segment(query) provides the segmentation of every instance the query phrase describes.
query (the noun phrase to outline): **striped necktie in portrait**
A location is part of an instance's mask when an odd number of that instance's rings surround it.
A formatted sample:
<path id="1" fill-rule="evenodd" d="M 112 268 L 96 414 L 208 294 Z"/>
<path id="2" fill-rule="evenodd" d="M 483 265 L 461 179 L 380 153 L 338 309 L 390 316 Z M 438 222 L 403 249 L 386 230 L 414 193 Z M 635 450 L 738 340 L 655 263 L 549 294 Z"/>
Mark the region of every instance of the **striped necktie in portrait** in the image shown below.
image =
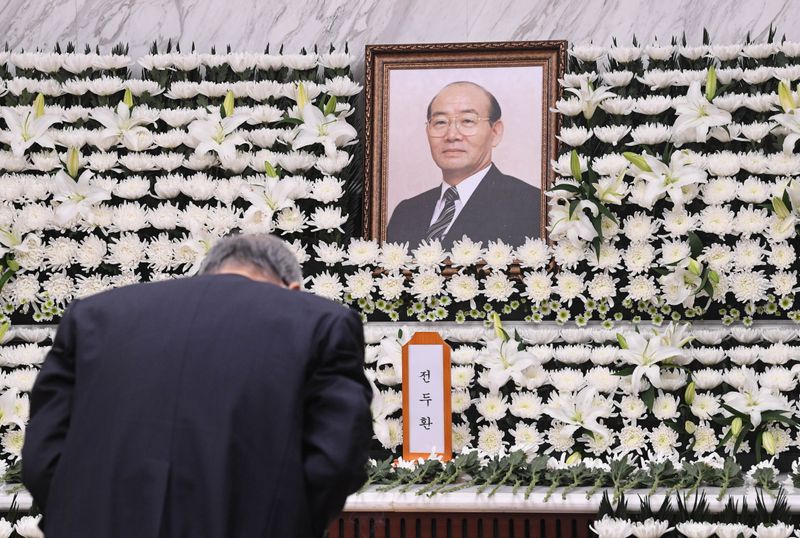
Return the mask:
<path id="1" fill-rule="evenodd" d="M 443 210 L 439 217 L 430 227 L 426 235 L 426 240 L 430 241 L 442 238 L 453 219 L 455 212 L 455 201 L 459 199 L 458 190 L 452 186 L 446 190 L 444 195 L 445 203 Z"/>

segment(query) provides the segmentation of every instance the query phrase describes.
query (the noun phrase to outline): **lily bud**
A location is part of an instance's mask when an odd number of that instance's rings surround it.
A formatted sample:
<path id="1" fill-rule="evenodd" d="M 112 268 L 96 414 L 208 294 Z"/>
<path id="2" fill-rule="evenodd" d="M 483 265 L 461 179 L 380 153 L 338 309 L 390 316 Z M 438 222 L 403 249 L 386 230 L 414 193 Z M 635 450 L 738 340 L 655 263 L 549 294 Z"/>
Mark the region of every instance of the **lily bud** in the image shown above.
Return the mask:
<path id="1" fill-rule="evenodd" d="M 714 270 L 710 270 L 708 274 L 708 278 L 711 283 L 715 286 L 719 284 L 720 280 L 719 274 L 715 271 Z"/>
<path id="2" fill-rule="evenodd" d="M 731 433 L 734 438 L 737 438 L 741 432 L 743 427 L 743 422 L 740 417 L 736 417 L 731 423 L 730 427 Z"/>
<path id="3" fill-rule="evenodd" d="M 3 340 L 2 339 L 10 327 L 10 322 L 11 321 L 7 320 L 0 324 L 0 340 Z"/>
<path id="4" fill-rule="evenodd" d="M 122 102 L 129 108 L 133 108 L 134 104 L 132 93 L 130 89 L 126 88 Z"/>
<path id="5" fill-rule="evenodd" d="M 580 160 L 578 154 L 575 150 L 572 150 L 570 156 L 570 167 L 571 173 L 574 178 L 579 181 L 582 179 L 582 173 L 580 165 Z"/>
<path id="6" fill-rule="evenodd" d="M 689 272 L 699 277 L 702 273 L 702 265 L 693 258 L 689 258 L 688 268 Z"/>
<path id="7" fill-rule="evenodd" d="M 70 147 L 68 152 L 67 165 L 67 171 L 69 175 L 73 178 L 77 178 L 79 174 L 79 165 L 80 155 L 78 149 L 75 147 Z"/>
<path id="8" fill-rule="evenodd" d="M 762 442 L 762 446 L 769 455 L 774 456 L 777 448 L 776 440 L 774 435 L 768 431 L 763 431 L 761 438 Z"/>
<path id="9" fill-rule="evenodd" d="M 692 381 L 686 387 L 684 396 L 685 400 L 688 405 L 692 405 L 696 395 L 696 387 L 694 382 Z"/>
<path id="10" fill-rule="evenodd" d="M 645 159 L 641 156 L 635 153 L 631 152 L 624 152 L 623 155 L 626 159 L 638 168 L 643 171 L 648 172 L 652 172 L 652 170 Z"/>
<path id="11" fill-rule="evenodd" d="M 44 105 L 45 101 L 43 93 L 38 93 L 34 101 L 33 105 L 34 117 L 38 118 L 44 115 Z"/>
<path id="12" fill-rule="evenodd" d="M 492 316 L 493 325 L 496 336 L 505 342 L 509 339 L 508 335 L 502 327 L 502 325 L 499 314 L 493 311 Z"/>
<path id="13" fill-rule="evenodd" d="M 301 111 L 308 102 L 308 99 L 306 89 L 303 83 L 299 82 L 297 90 L 297 101 L 298 107 Z"/>
<path id="14" fill-rule="evenodd" d="M 779 102 L 781 106 L 786 113 L 792 112 L 796 107 L 796 103 L 792 94 L 791 86 L 785 81 L 780 81 L 778 88 Z"/>
<path id="15" fill-rule="evenodd" d="M 273 178 L 277 178 L 278 174 L 274 167 L 273 167 L 269 161 L 265 161 L 265 172 L 267 176 Z"/>
<path id="16" fill-rule="evenodd" d="M 622 334 L 617 332 L 616 337 L 621 349 L 628 349 L 628 345 L 626 340 Z"/>
<path id="17" fill-rule="evenodd" d="M 772 205 L 775 212 L 777 216 L 781 219 L 787 218 L 790 214 L 790 212 L 782 198 L 778 197 L 773 197 L 772 201 Z"/>
<path id="18" fill-rule="evenodd" d="M 20 267 L 19 263 L 15 260 L 14 259 L 10 259 L 7 263 L 7 267 L 13 274 L 13 272 L 17 272 L 20 268 Z"/>
<path id="19" fill-rule="evenodd" d="M 582 456 L 581 453 L 576 451 L 571 454 L 566 460 L 566 464 L 569 465 L 573 465 L 578 463 L 582 460 Z"/>
<path id="20" fill-rule="evenodd" d="M 225 117 L 229 117 L 233 115 L 234 111 L 234 104 L 235 98 L 232 90 L 228 90 L 225 98 L 223 104 L 223 108 L 225 115 Z"/>
<path id="21" fill-rule="evenodd" d="M 706 87 L 705 94 L 706 98 L 709 102 L 712 101 L 716 94 L 717 78 L 715 69 L 712 65 L 708 70 L 706 81 Z"/>
<path id="22" fill-rule="evenodd" d="M 691 435 L 692 434 L 696 431 L 696 425 L 691 421 L 686 420 L 688 421 L 685 422 L 684 428 L 687 433 Z"/>

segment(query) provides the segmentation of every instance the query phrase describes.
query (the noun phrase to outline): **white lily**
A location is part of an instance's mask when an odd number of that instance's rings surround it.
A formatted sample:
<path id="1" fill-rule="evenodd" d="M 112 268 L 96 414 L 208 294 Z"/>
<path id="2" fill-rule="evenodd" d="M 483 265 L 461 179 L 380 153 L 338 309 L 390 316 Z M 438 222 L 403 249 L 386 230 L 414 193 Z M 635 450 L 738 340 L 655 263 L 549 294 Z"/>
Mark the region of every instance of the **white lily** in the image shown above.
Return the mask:
<path id="1" fill-rule="evenodd" d="M 597 196 L 600 201 L 609 204 L 621 204 L 629 189 L 628 185 L 624 182 L 624 173 L 613 177 L 606 176 L 599 179 L 597 183 L 592 184 L 596 191 Z"/>
<path id="2" fill-rule="evenodd" d="M 235 132 L 237 128 L 248 120 L 250 116 L 241 112 L 222 118 L 218 112 L 207 112 L 206 118 L 192 121 L 188 128 L 189 144 L 195 146 L 195 154 L 204 155 L 210 152 L 215 152 L 221 160 L 231 160 L 236 158 L 236 146 L 249 144 L 241 134 Z"/>
<path id="3" fill-rule="evenodd" d="M 551 223 L 549 228 L 552 239 L 566 238 L 571 242 L 576 243 L 580 241 L 591 241 L 597 236 L 597 232 L 586 210 L 596 218 L 600 209 L 592 202 L 588 200 L 582 200 L 576 206 L 571 216 L 569 204 L 553 203 L 550 209 L 549 215 Z"/>
<path id="4" fill-rule="evenodd" d="M 646 185 L 643 201 L 652 207 L 656 201 L 667 195 L 675 205 L 682 205 L 687 201 L 683 189 L 688 186 L 707 182 L 707 173 L 702 169 L 691 164 L 687 164 L 684 158 L 678 157 L 676 152 L 671 156 L 669 165 L 646 153 L 640 156 L 646 163 L 645 169 L 637 164 L 630 168 L 635 178 L 644 181 Z"/>
<path id="5" fill-rule="evenodd" d="M 45 114 L 42 107 L 34 107 L 24 112 L 18 113 L 11 107 L 1 107 L 0 112 L 10 132 L 10 139 L 9 143 L 13 154 L 17 157 L 23 156 L 26 150 L 35 144 L 43 147 L 54 148 L 54 141 L 47 132 L 52 125 L 61 121 L 61 117 L 54 114 Z"/>
<path id="6" fill-rule="evenodd" d="M 739 412 L 748 415 L 754 427 L 759 426 L 762 420 L 762 413 L 769 411 L 775 411 L 783 413 L 788 417 L 793 414 L 786 400 L 777 395 L 773 390 L 759 386 L 756 377 L 745 366 L 741 367 L 744 383 L 738 391 L 730 391 L 722 396 L 724 403 Z"/>
<path id="7" fill-rule="evenodd" d="M 543 408 L 543 414 L 567 424 L 566 431 L 572 434 L 581 427 L 591 432 L 603 434 L 607 432 L 607 428 L 597 421 L 605 417 L 607 413 L 605 406 L 595 404 L 598 394 L 592 386 L 586 386 L 576 393 L 555 393 Z"/>
<path id="8" fill-rule="evenodd" d="M 347 123 L 344 119 L 333 114 L 325 114 L 320 109 L 309 102 L 302 107 L 302 114 L 303 124 L 299 125 L 292 143 L 292 148 L 296 150 L 311 145 L 318 143 L 323 145 L 326 155 L 331 156 L 336 154 L 337 148 L 353 143 L 357 137 L 357 132 L 354 127 Z"/>
<path id="9" fill-rule="evenodd" d="M 675 105 L 677 117 L 673 127 L 673 135 L 678 137 L 686 131 L 694 131 L 694 137 L 697 142 L 706 142 L 710 128 L 728 125 L 733 120 L 730 112 L 721 109 L 709 102 L 701 90 L 700 81 L 693 81 L 690 86 L 686 97 Z"/>
<path id="10" fill-rule="evenodd" d="M 611 87 L 607 86 L 601 86 L 593 88 L 587 78 L 582 78 L 580 82 L 580 88 L 566 88 L 566 91 L 570 92 L 576 95 L 580 101 L 583 115 L 587 119 L 591 118 L 602 101 L 608 98 L 617 97 L 615 93 L 608 91 Z"/>
<path id="11" fill-rule="evenodd" d="M 131 112 L 132 108 L 124 102 L 120 102 L 117 106 L 115 112 L 110 109 L 99 108 L 90 110 L 90 116 L 105 127 L 101 131 L 101 135 L 105 138 L 112 138 L 118 140 L 124 136 L 130 131 L 136 131 L 144 129 L 142 125 L 152 123 L 151 119 L 143 116 L 137 117 L 132 117 Z"/>
<path id="12" fill-rule="evenodd" d="M 294 187 L 289 181 L 282 181 L 276 177 L 268 177 L 263 182 L 251 184 L 249 189 L 242 190 L 241 196 L 250 202 L 251 206 L 247 210 L 244 216 L 245 221 L 251 220 L 258 212 L 261 219 L 271 219 L 274 214 L 280 210 L 294 206 L 294 201 L 290 196 Z"/>
<path id="13" fill-rule="evenodd" d="M 684 356 L 684 351 L 677 346 L 673 344 L 670 337 L 666 337 L 654 329 L 648 336 L 637 332 L 629 333 L 624 335 L 625 348 L 621 350 L 619 356 L 625 363 L 636 366 L 631 375 L 631 386 L 634 394 L 639 393 L 642 387 L 642 378 L 646 377 L 654 387 L 659 388 L 661 384 L 661 363 L 670 361 Z"/>
<path id="14" fill-rule="evenodd" d="M 686 267 L 675 267 L 673 272 L 663 276 L 659 277 L 659 281 L 662 286 L 663 295 L 667 303 L 671 305 L 676 305 L 681 304 L 686 307 L 693 306 L 697 291 L 702 281 L 699 275 L 691 271 Z"/>
<path id="15" fill-rule="evenodd" d="M 178 248 L 190 254 L 191 260 L 191 264 L 185 274 L 185 276 L 194 276 L 199 270 L 205 256 L 219 237 L 211 232 L 197 221 L 193 219 L 186 224 L 189 229 L 189 236 L 179 243 Z M 183 265 L 190 265 L 188 263 Z"/>
<path id="16" fill-rule="evenodd" d="M 791 84 L 786 81 L 780 81 L 778 89 L 779 97 L 779 101 L 784 112 L 779 114 L 773 115 L 770 119 L 778 124 L 789 132 L 784 140 L 782 148 L 785 154 L 789 154 L 793 153 L 794 145 L 800 137 L 800 112 L 798 112 L 798 102 L 795 95 L 791 90 Z"/>
<path id="17" fill-rule="evenodd" d="M 524 385 L 525 377 L 525 369 L 540 364 L 531 352 L 519 349 L 519 342 L 513 339 L 506 341 L 499 337 L 487 341 L 485 347 L 477 357 L 476 362 L 487 368 L 484 379 L 490 392 L 496 392 L 512 379 L 519 385 Z"/>
<path id="18" fill-rule="evenodd" d="M 78 215 L 87 220 L 91 220 L 95 206 L 101 202 L 111 198 L 111 194 L 106 190 L 91 183 L 93 175 L 92 170 L 86 169 L 80 174 L 77 181 L 64 170 L 60 170 L 56 175 L 54 180 L 55 188 L 53 195 L 53 201 L 60 202 L 55 211 L 55 220 L 60 226 L 64 226 L 71 222 Z"/>

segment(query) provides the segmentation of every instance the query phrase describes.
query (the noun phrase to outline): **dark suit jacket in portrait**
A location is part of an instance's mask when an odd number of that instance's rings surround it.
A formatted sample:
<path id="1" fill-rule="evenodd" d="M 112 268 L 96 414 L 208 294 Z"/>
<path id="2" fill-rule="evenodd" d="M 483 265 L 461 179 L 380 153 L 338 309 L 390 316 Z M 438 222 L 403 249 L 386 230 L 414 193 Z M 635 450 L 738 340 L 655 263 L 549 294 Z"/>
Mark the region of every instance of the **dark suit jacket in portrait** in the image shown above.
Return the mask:
<path id="1" fill-rule="evenodd" d="M 369 404 L 372 394 L 363 372 L 363 331 L 358 315 L 331 301 L 236 275 L 209 275 L 164 282 L 129 286 L 73 302 L 65 314 L 31 394 L 31 415 L 23 451 L 23 481 L 44 513 L 43 525 L 47 538 L 229 538 L 318 537 L 342 507 L 347 495 L 363 485 L 368 448 L 372 434 Z"/>
<path id="2" fill-rule="evenodd" d="M 540 237 L 541 190 L 516 178 L 503 174 L 495 165 L 491 167 L 460 212 L 442 240 L 444 249 L 450 249 L 454 241 L 459 240 L 465 235 L 475 241 L 482 241 L 485 247 L 489 240 L 502 239 L 505 243 L 517 246 L 521 245 L 527 237 Z M 441 186 L 432 189 L 399 203 L 390 217 L 387 229 L 387 242 L 409 242 L 409 248 L 415 248 L 424 239 L 430 226 L 435 206 L 441 195 Z"/>

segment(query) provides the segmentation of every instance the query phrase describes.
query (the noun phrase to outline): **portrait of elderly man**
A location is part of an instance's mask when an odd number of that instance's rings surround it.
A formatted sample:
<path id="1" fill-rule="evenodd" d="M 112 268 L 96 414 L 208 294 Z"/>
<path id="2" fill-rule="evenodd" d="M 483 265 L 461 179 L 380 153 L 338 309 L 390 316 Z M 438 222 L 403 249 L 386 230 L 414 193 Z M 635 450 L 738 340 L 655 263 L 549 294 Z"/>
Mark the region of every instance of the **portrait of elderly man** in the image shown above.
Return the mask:
<path id="1" fill-rule="evenodd" d="M 503 173 L 493 161 L 491 152 L 502 142 L 504 131 L 501 108 L 496 98 L 482 86 L 472 82 L 458 81 L 447 85 L 438 92 L 429 103 L 427 111 L 426 133 L 432 159 L 441 171 L 438 186 L 400 202 L 390 216 L 387 229 L 387 240 L 391 242 L 408 242 L 410 248 L 415 248 L 424 240 L 440 240 L 444 248 L 452 248 L 453 242 L 466 236 L 475 241 L 501 240 L 515 246 L 522 244 L 526 237 L 540 237 L 541 190 L 526 182 Z"/>

